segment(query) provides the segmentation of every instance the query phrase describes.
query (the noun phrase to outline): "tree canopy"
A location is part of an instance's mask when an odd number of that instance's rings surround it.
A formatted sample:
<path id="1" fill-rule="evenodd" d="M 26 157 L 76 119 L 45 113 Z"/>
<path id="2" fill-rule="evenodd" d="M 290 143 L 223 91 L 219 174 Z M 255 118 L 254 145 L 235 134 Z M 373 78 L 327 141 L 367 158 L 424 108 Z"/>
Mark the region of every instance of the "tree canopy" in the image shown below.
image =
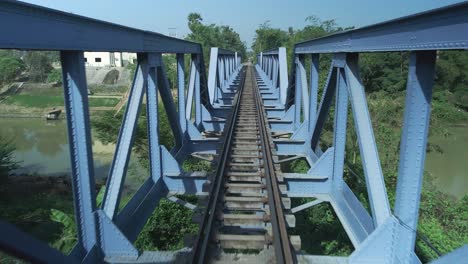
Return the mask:
<path id="1" fill-rule="evenodd" d="M 223 25 L 209 24 L 204 24 L 203 19 L 199 13 L 190 13 L 188 16 L 188 26 L 191 32 L 187 35 L 186 39 L 192 41 L 202 44 L 204 55 L 209 56 L 211 47 L 217 47 L 231 50 L 239 52 L 243 59 L 247 58 L 246 57 L 246 44 L 242 42 L 238 33 L 232 28 L 228 26 Z M 208 62 L 208 56 L 206 61 Z"/>

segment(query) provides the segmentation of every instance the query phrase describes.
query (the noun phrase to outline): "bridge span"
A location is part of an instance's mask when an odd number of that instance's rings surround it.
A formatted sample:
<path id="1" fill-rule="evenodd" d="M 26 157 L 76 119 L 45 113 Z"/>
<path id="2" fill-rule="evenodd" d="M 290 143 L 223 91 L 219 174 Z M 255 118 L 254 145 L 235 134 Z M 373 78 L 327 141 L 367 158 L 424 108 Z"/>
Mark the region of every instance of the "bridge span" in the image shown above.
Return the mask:
<path id="1" fill-rule="evenodd" d="M 427 142 L 435 66 L 439 50 L 468 50 L 468 2 L 405 17 L 296 44 L 289 57 L 284 46 L 257 54 L 255 64 L 244 63 L 238 52 L 212 47 L 207 64 L 200 44 L 11 0 L 0 1 L 0 49 L 55 50 L 60 51 L 72 171 L 73 194 L 78 235 L 78 242 L 70 254 L 65 255 L 6 222 L 0 220 L 0 249 L 19 258 L 35 263 L 208 263 L 212 262 L 249 263 L 421 263 L 415 252 L 419 207 Z M 117 146 L 108 177 L 102 206 L 96 206 L 95 180 L 84 56 L 84 51 L 137 52 L 138 63 L 120 130 Z M 401 143 L 395 206 L 391 208 L 383 176 L 364 88 L 360 77 L 359 54 L 366 52 L 409 52 L 409 67 Z M 161 199 L 176 194 L 191 194 L 199 196 L 199 203 L 193 208 L 199 228 L 196 238 L 179 251 L 138 251 L 133 244 Z M 295 213 L 323 202 L 331 204 L 355 249 L 348 257 L 309 255 L 301 251 L 301 238 L 290 233 L 295 227 Z M 144 183 L 119 212 L 119 206 L 140 111 L 146 111 L 150 173 Z M 362 159 L 369 203 L 368 208 L 358 199 L 343 178 L 345 166 L 345 146 L 348 116 L 352 116 Z M 169 149 L 160 144 L 158 104 L 164 105 L 175 140 L 175 148 Z M 216 170 L 212 173 L 183 171 L 182 162 L 190 157 L 213 159 Z M 177 103 L 172 96 L 163 57 L 169 53 L 176 54 L 177 76 Z M 305 173 L 281 172 L 281 163 L 304 158 L 311 168 Z M 467 260 L 468 249 L 466 245 L 433 263 L 451 263 Z M 330 147 L 319 144 L 326 119 L 330 116 L 333 121 L 333 141 Z M 330 56 L 329 70 L 324 87 L 319 87 L 320 56 Z M 292 208 L 290 198 L 315 198 L 310 202 Z"/>

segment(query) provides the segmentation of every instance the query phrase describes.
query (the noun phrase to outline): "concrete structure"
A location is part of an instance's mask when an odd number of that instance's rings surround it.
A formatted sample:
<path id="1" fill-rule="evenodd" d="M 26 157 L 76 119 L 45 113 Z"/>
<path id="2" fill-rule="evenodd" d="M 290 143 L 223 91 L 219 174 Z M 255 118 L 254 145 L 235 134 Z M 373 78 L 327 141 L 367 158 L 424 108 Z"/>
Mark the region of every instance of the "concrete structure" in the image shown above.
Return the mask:
<path id="1" fill-rule="evenodd" d="M 130 63 L 132 64 L 136 63 L 136 53 L 120 52 L 84 52 L 85 66 L 105 67 L 109 66 L 114 67 L 122 67 Z"/>

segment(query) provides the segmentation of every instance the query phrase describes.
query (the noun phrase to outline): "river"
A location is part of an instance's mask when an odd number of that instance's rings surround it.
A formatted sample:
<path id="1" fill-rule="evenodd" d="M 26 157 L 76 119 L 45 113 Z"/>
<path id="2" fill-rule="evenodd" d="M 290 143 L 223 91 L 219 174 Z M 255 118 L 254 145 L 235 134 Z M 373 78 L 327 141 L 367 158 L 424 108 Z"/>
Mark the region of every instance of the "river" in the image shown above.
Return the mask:
<path id="1" fill-rule="evenodd" d="M 45 176 L 71 176 L 70 156 L 68 146 L 68 142 L 66 124 L 65 120 L 49 121 L 37 118 L 0 118 L 0 134 L 3 138 L 12 139 L 16 147 L 14 155 L 15 160 L 20 162 L 20 168 L 13 171 L 13 175 L 30 174 Z M 96 180 L 104 179 L 108 174 L 116 144 L 104 144 L 92 135 L 93 147 L 92 145 L 95 171 Z M 134 174 L 145 174 L 144 170 L 135 157 L 131 157 L 130 161 L 129 170 Z M 138 185 L 141 181 L 139 180 L 129 185 Z"/>
<path id="2" fill-rule="evenodd" d="M 452 127 L 448 128 L 449 133 L 448 136 L 443 136 L 439 135 L 430 137 L 429 142 L 440 147 L 441 151 L 432 151 L 427 154 L 425 169 L 433 180 L 436 186 L 442 191 L 458 198 L 461 198 L 468 193 L 468 129 L 467 125 L 462 127 Z"/>
<path id="3" fill-rule="evenodd" d="M 21 162 L 21 168 L 15 170 L 13 174 L 32 174 L 53 176 L 58 175 L 70 175 L 71 171 L 65 120 L 55 121 L 46 121 L 42 119 L 21 119 L 1 118 L 0 123 L 0 134 L 8 138 L 12 138 L 17 148 L 15 152 L 15 159 Z M 430 138 L 430 142 L 441 147 L 442 152 L 435 151 L 428 153 L 426 163 L 426 170 L 434 181 L 440 190 L 453 196 L 459 198 L 468 193 L 468 164 L 467 159 L 468 127 L 453 127 L 449 129 L 450 136 L 446 137 L 440 136 Z M 113 144 L 105 145 L 93 136 L 93 154 L 96 178 L 101 179 L 107 176 L 115 148 Z M 142 175 L 148 175 L 134 157 L 130 159 L 129 175 L 137 175 L 136 186 L 142 182 Z"/>

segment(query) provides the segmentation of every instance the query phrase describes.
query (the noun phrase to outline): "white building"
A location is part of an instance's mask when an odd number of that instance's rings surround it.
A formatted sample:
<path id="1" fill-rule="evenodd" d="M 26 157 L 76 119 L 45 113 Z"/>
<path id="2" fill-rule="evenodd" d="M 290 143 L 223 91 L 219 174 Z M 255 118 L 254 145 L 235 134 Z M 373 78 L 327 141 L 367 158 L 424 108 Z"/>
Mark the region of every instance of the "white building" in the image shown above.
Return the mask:
<path id="1" fill-rule="evenodd" d="M 136 63 L 136 53 L 118 52 L 85 52 L 84 54 L 86 66 L 103 67 L 122 67 L 130 63 Z"/>

